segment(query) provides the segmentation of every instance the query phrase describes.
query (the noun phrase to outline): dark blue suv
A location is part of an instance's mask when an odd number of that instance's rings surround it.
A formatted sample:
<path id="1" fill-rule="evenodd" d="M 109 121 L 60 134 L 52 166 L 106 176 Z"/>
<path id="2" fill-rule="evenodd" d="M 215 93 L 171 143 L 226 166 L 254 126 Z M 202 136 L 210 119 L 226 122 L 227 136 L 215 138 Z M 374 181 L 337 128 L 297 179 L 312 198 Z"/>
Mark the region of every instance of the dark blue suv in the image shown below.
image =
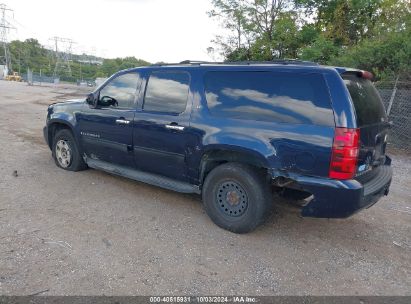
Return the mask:
<path id="1" fill-rule="evenodd" d="M 84 100 L 77 100 L 49 105 L 44 135 L 57 165 L 66 170 L 77 171 L 90 167 L 180 192 L 201 194 L 206 211 L 216 224 L 233 232 L 242 233 L 251 231 L 266 219 L 272 208 L 274 192 L 301 200 L 303 217 L 344 218 L 377 202 L 380 197 L 388 193 L 392 175 L 391 160 L 385 153 L 389 124 L 380 97 L 370 80 L 372 76 L 369 72 L 345 68 L 321 66 L 314 63 L 297 61 L 226 63 L 186 62 L 178 64 L 158 65 L 130 69 L 116 73 Z"/>

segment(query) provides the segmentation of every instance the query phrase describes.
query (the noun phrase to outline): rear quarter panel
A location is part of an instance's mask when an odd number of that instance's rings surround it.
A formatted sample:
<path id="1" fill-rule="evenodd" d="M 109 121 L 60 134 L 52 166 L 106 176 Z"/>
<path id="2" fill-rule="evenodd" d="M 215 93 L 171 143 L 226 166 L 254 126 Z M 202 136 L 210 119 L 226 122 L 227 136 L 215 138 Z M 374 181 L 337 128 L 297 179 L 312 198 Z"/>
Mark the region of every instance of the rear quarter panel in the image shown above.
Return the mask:
<path id="1" fill-rule="evenodd" d="M 275 175 L 282 176 L 291 176 L 295 173 L 312 176 L 328 176 L 329 164 L 334 133 L 334 126 L 267 122 L 216 117 L 211 115 L 208 109 L 203 84 L 203 73 L 196 71 L 196 80 L 193 84 L 194 97 L 190 128 L 196 136 L 193 137 L 192 150 L 188 158 L 188 167 L 199 168 L 203 154 L 212 149 L 218 149 L 244 152 L 248 151 L 250 156 L 264 160 L 267 167 L 273 169 Z"/>
<path id="2" fill-rule="evenodd" d="M 327 84 L 331 99 L 336 127 L 356 128 L 356 118 L 354 109 L 349 92 L 344 82 L 339 73 L 336 69 L 330 68 L 324 70 L 323 74 L 325 78 Z"/>

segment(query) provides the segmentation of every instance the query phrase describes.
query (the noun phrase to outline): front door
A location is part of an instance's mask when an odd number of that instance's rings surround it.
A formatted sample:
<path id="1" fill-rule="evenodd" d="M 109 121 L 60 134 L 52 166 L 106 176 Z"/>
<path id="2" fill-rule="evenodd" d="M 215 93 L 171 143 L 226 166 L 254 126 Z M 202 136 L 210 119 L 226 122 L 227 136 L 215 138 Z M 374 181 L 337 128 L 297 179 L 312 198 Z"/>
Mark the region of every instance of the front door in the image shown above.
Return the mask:
<path id="1" fill-rule="evenodd" d="M 186 157 L 190 139 L 189 130 L 189 113 L 192 107 L 187 104 L 189 93 L 190 74 L 179 71 L 154 71 L 149 75 L 146 87 L 142 109 L 136 113 L 134 124 L 134 129 L 133 142 L 136 167 L 141 170 L 161 175 L 182 181 L 187 181 L 187 176 Z"/>
<path id="2" fill-rule="evenodd" d="M 132 151 L 133 129 L 133 123 L 135 112 L 137 90 L 140 82 L 140 78 L 138 72 L 128 72 L 119 75 L 110 80 L 107 84 L 102 87 L 97 94 L 97 104 L 95 108 L 91 107 L 77 116 L 80 133 L 80 139 L 82 147 L 88 157 L 120 165 L 133 167 L 134 163 Z"/>

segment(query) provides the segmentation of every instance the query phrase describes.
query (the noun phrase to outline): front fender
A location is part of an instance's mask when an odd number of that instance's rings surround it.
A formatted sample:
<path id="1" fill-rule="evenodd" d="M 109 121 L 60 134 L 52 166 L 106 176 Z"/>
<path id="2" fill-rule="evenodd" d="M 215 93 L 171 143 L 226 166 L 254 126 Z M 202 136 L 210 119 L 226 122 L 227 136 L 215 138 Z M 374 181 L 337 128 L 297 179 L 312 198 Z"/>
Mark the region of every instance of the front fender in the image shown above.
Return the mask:
<path id="1" fill-rule="evenodd" d="M 49 117 L 49 119 L 47 123 L 48 126 L 54 123 L 59 123 L 64 124 L 68 126 L 73 130 L 76 123 L 76 120 L 74 116 L 70 113 L 60 112 L 57 113 L 52 113 Z"/>
<path id="2" fill-rule="evenodd" d="M 60 113 L 64 115 L 51 115 L 49 120 L 47 122 L 46 126 L 47 138 L 47 142 L 51 150 L 52 146 L 53 138 L 53 133 L 57 125 L 59 126 L 63 126 L 71 131 L 78 147 L 80 147 L 76 130 L 72 119 L 68 119 L 69 117 L 70 116 L 65 113 Z M 46 136 L 46 134 L 43 135 Z"/>

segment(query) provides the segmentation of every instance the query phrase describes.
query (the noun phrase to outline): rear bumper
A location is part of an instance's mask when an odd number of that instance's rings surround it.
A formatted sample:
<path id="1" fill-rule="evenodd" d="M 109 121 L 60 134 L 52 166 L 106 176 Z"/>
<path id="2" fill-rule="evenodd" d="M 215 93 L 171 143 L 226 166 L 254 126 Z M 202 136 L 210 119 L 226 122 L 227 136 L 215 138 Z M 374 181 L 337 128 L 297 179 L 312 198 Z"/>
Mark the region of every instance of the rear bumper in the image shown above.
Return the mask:
<path id="1" fill-rule="evenodd" d="M 330 179 L 307 177 L 302 177 L 297 179 L 298 184 L 305 190 L 313 194 L 314 198 L 306 205 L 302 208 L 302 216 L 307 217 L 330 218 L 346 218 L 357 212 L 374 204 L 383 196 L 388 194 L 392 178 L 391 160 L 387 157 L 385 165 L 378 167 L 378 172 L 374 178 L 366 183 L 362 184 L 356 180 L 346 180 L 342 181 Z"/>

